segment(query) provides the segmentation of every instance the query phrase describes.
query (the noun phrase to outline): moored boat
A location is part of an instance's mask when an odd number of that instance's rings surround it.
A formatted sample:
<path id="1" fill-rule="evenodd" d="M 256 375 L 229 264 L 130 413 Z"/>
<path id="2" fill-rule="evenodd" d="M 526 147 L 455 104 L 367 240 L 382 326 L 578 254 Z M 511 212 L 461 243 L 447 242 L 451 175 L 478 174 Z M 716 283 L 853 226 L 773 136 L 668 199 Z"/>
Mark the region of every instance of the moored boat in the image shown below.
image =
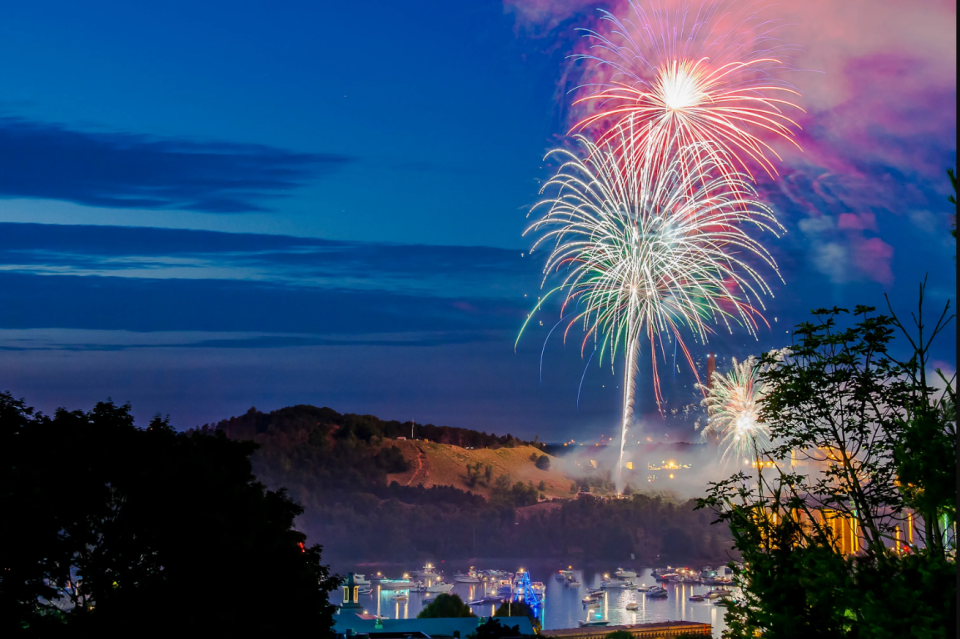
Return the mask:
<path id="1" fill-rule="evenodd" d="M 630 602 L 626 604 L 625 609 L 629 611 L 634 611 L 639 609 L 639 604 L 636 602 Z"/>
<path id="2" fill-rule="evenodd" d="M 627 580 L 633 579 L 637 577 L 637 573 L 633 571 L 623 569 L 619 567 L 614 574 L 615 578 Z"/>
<path id="3" fill-rule="evenodd" d="M 658 586 L 654 586 L 647 590 L 646 596 L 652 598 L 665 598 L 668 596 L 668 592 L 665 588 Z"/>

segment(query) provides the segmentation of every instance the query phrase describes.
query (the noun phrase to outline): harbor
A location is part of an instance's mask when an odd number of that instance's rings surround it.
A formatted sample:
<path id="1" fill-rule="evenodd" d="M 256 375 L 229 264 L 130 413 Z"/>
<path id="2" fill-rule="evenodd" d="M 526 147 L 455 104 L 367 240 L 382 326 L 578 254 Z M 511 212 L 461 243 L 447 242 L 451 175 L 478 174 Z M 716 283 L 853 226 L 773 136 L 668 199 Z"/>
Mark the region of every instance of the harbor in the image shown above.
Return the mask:
<path id="1" fill-rule="evenodd" d="M 558 636 L 601 636 L 622 626 L 672 622 L 691 622 L 710 625 L 713 637 L 719 637 L 724 629 L 724 604 L 734 593 L 727 570 L 704 567 L 595 567 L 559 566 L 555 563 L 518 564 L 511 571 L 504 561 L 487 565 L 469 566 L 440 564 L 440 568 L 429 564 L 421 569 L 405 571 L 389 566 L 356 566 L 362 611 L 373 619 L 412 619 L 441 592 L 456 594 L 480 617 L 492 617 L 501 603 L 509 601 L 534 601 L 542 632 L 550 637 L 555 630 Z"/>

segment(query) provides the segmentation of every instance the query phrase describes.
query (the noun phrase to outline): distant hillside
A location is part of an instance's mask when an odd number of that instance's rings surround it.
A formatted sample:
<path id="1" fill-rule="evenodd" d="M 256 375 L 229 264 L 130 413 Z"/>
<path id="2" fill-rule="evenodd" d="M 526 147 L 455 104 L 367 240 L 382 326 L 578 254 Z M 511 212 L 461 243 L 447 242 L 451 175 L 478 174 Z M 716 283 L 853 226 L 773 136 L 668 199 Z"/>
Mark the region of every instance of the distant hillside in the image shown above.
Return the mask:
<path id="1" fill-rule="evenodd" d="M 544 455 L 540 449 L 526 444 L 508 448 L 470 450 L 447 444 L 440 444 L 427 441 L 390 441 L 389 445 L 399 447 L 410 466 L 407 472 L 388 475 L 388 481 L 396 481 L 402 485 L 451 486 L 491 498 L 496 478 L 509 475 L 511 482 L 531 483 L 538 487 L 543 481 L 547 489 L 542 491 L 547 498 L 561 497 L 569 499 L 572 479 L 556 469 L 556 459 L 551 457 L 551 469 L 540 470 L 531 459 L 531 455 Z M 482 473 L 488 465 L 491 470 L 492 481 L 478 481 L 470 485 L 467 466 L 480 463 Z"/>
<path id="2" fill-rule="evenodd" d="M 709 563 L 725 560 L 730 544 L 727 529 L 710 525 L 710 514 L 693 510 L 693 502 L 677 502 L 650 495 L 635 495 L 628 499 L 571 498 L 571 479 L 559 471 L 556 457 L 535 462 L 544 456 L 540 447 L 505 434 L 500 436 L 457 428 L 416 425 L 417 440 L 408 440 L 410 425 L 309 406 L 294 406 L 266 414 L 252 409 L 246 414 L 203 427 L 202 431 L 220 430 L 233 439 L 253 440 L 261 446 L 252 458 L 255 475 L 270 488 L 285 488 L 306 510 L 297 523 L 313 542 L 322 543 L 327 560 L 385 561 L 482 557 L 563 557 L 624 560 L 634 553 L 638 560 L 675 557 L 686 561 L 703 560 Z"/>

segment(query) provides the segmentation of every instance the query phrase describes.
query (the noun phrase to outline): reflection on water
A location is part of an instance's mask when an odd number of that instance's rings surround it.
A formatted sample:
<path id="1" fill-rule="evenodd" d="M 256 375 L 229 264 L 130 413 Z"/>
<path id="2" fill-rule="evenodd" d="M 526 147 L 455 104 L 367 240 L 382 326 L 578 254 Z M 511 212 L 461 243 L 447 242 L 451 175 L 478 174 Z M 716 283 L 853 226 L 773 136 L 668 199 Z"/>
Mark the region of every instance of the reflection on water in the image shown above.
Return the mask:
<path id="1" fill-rule="evenodd" d="M 708 600 L 692 603 L 687 599 L 694 594 L 706 594 L 713 586 L 675 583 L 669 582 L 663 584 L 669 593 L 665 599 L 651 599 L 635 589 L 606 589 L 606 595 L 596 607 L 587 608 L 582 601 L 588 589 L 599 588 L 605 572 L 610 573 L 616 568 L 574 570 L 574 576 L 582 584 L 578 587 L 569 587 L 555 579 L 558 567 L 553 563 L 540 565 L 524 563 L 534 581 L 542 581 L 546 586 L 542 620 L 543 629 L 574 628 L 583 620 L 606 620 L 611 625 L 620 625 L 681 620 L 712 624 L 714 637 L 719 637 L 724 627 L 724 608 Z M 425 605 L 435 598 L 437 594 L 418 592 L 414 590 L 383 590 L 374 584 L 371 594 L 360 596 L 366 611 L 390 618 L 401 619 L 415 618 Z M 497 583 L 493 582 L 488 586 L 456 583 L 453 591 L 466 602 L 497 595 Z M 649 586 L 658 583 L 651 577 L 651 568 L 638 569 L 635 583 Z M 476 615 L 492 616 L 497 608 L 494 604 L 472 606 Z M 380 570 L 388 576 L 400 571 L 386 567 L 366 568 L 367 574 L 373 574 Z M 458 570 L 465 570 L 466 566 L 451 565 L 445 568 L 446 578 L 452 582 L 452 575 Z M 502 562 L 489 565 L 479 563 L 477 568 L 517 569 Z M 337 567 L 338 573 L 345 575 L 353 567 Z M 339 603 L 339 590 L 330 595 L 334 603 Z M 633 601 L 637 604 L 637 610 L 627 610 L 626 606 Z M 397 595 L 407 595 L 408 600 L 398 600 Z"/>

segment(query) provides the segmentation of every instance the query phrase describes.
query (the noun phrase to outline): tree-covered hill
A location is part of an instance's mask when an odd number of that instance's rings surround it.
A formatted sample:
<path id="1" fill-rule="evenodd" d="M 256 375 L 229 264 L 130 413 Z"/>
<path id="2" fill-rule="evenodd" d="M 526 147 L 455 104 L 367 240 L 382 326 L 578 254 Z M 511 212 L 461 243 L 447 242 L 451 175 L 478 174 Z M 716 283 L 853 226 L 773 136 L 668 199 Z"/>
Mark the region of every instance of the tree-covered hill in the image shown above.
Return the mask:
<path id="1" fill-rule="evenodd" d="M 572 556 L 587 559 L 626 559 L 632 554 L 652 562 L 661 559 L 724 561 L 730 538 L 726 529 L 710 526 L 708 514 L 693 511 L 693 501 L 681 503 L 641 494 L 620 500 L 584 496 L 576 497 L 558 471 L 540 459 L 539 445 L 516 439 L 452 427 L 416 426 L 417 445 L 434 458 L 437 469 L 455 459 L 470 461 L 474 452 L 478 460 L 458 471 L 446 470 L 447 485 L 421 481 L 409 452 L 412 442 L 395 439 L 410 436 L 410 423 L 381 420 L 373 416 L 342 415 L 330 409 L 296 405 L 266 414 L 253 409 L 241 416 L 204 426 L 201 430 L 221 430 L 233 439 L 252 440 L 261 446 L 253 457 L 254 473 L 270 488 L 285 487 L 306 510 L 297 523 L 310 539 L 325 546 L 325 556 L 333 560 L 410 560 L 422 558 L 519 557 L 527 558 Z M 492 452 L 502 453 L 514 466 L 497 465 Z M 560 496 L 547 509 L 536 506 L 543 498 Z M 440 456 L 437 447 L 449 448 Z"/>

